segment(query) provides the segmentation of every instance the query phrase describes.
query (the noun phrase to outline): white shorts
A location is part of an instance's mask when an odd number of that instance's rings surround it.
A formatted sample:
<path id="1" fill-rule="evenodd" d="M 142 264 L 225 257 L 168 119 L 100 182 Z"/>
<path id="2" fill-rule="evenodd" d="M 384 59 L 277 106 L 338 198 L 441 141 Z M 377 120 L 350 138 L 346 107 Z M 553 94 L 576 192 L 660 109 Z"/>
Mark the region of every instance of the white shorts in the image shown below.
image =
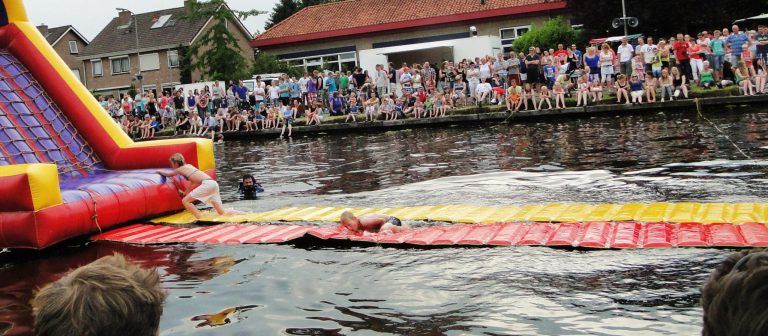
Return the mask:
<path id="1" fill-rule="evenodd" d="M 645 92 L 642 90 L 638 91 L 631 91 L 631 97 L 634 98 L 642 98 Z"/>
<path id="2" fill-rule="evenodd" d="M 199 186 L 190 192 L 189 196 L 199 201 L 209 205 L 213 202 L 218 202 L 220 205 L 222 202 L 219 192 L 219 186 L 217 182 L 211 179 L 203 181 L 200 186 Z"/>

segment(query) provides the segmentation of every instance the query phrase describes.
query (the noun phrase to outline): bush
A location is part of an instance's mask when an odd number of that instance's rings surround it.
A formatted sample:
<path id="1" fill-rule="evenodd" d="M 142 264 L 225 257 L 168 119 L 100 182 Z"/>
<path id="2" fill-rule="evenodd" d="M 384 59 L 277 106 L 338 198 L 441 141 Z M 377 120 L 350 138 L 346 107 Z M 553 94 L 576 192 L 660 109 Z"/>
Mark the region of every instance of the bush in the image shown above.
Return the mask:
<path id="1" fill-rule="evenodd" d="M 530 46 L 540 47 L 542 50 L 551 48 L 556 49 L 557 44 L 563 43 L 567 49 L 570 44 L 579 42 L 580 33 L 572 28 L 569 23 L 564 20 L 560 17 L 556 17 L 545 22 L 541 28 L 531 24 L 531 29 L 521 37 L 515 40 L 513 44 L 513 48 L 518 51 L 526 52 Z"/>

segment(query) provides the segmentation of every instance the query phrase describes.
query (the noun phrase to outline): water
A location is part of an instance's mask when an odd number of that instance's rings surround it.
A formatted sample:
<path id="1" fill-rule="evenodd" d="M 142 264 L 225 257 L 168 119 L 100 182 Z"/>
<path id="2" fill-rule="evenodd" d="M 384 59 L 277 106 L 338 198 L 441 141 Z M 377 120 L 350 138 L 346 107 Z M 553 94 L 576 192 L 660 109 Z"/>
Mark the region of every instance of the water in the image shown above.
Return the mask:
<path id="1" fill-rule="evenodd" d="M 376 247 L 337 249 L 323 248 L 305 249 L 289 245 L 255 246 L 174 245 L 143 247 L 106 243 L 92 243 L 78 246 L 63 246 L 40 253 L 0 253 L 0 334 L 13 323 L 9 336 L 28 333 L 32 320 L 29 304 L 33 289 L 53 280 L 69 269 L 116 251 L 159 269 L 169 294 L 161 324 L 162 335 L 689 335 L 701 332 L 700 286 L 714 266 L 734 250 L 724 249 L 679 249 L 586 251 L 533 247 L 399 249 Z M 301 137 L 291 140 L 254 140 L 217 145 L 217 162 L 227 205 L 243 210 L 258 211 L 299 204 L 373 206 L 401 206 L 435 204 L 513 205 L 552 202 L 649 202 L 654 201 L 761 202 L 768 193 L 765 186 L 766 154 L 768 113 L 757 111 L 736 112 L 709 115 L 751 158 L 745 158 L 710 125 L 691 114 L 657 114 L 500 125 L 480 124 L 374 133 Z M 267 190 L 258 201 L 239 201 L 235 190 L 240 174 L 253 173 Z M 193 317 L 217 312 L 229 307 L 239 307 L 226 326 L 201 326 Z"/>

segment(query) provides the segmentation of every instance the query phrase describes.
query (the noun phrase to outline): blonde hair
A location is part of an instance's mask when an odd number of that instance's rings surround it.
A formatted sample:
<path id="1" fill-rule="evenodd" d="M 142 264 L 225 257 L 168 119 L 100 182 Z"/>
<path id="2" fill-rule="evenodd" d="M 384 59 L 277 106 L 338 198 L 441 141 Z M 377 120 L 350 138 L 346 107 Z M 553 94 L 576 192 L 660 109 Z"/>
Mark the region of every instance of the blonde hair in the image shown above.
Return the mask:
<path id="1" fill-rule="evenodd" d="M 341 215 L 340 220 L 340 222 L 346 226 L 345 222 L 346 223 L 352 221 L 356 221 L 357 219 L 355 215 L 348 211 L 344 211 Z"/>
<path id="2" fill-rule="evenodd" d="M 119 254 L 104 257 L 71 272 L 55 282 L 44 287 L 35 297 L 32 302 L 35 319 L 35 334 L 40 336 L 77 335 L 124 335 L 153 336 L 157 334 L 164 301 L 167 295 L 160 285 L 160 277 L 155 269 L 144 269 Z"/>
<path id="3" fill-rule="evenodd" d="M 183 166 L 187 163 L 185 163 L 185 159 L 183 155 L 179 153 L 174 153 L 176 154 L 171 155 L 169 159 L 171 162 L 179 166 Z"/>

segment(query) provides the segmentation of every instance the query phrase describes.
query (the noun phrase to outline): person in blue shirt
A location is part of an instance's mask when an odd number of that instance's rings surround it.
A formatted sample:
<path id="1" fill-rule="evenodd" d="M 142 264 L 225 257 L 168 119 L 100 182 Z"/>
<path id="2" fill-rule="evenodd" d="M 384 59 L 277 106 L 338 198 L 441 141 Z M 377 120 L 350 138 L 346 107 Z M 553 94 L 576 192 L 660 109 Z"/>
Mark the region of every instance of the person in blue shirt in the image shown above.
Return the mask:
<path id="1" fill-rule="evenodd" d="M 729 47 L 730 45 L 732 56 L 735 58 L 732 60 L 732 64 L 736 64 L 741 60 L 741 56 L 744 43 L 748 42 L 748 38 L 747 35 L 739 31 L 738 25 L 732 25 L 732 34 L 727 37 L 726 42 Z"/>
<path id="2" fill-rule="evenodd" d="M 553 65 L 551 61 L 546 65 L 545 65 L 543 69 L 545 77 L 546 77 L 547 81 L 547 87 L 551 90 L 553 86 L 555 81 L 555 75 L 557 71 L 557 68 Z"/>
<path id="3" fill-rule="evenodd" d="M 334 92 L 338 91 L 337 90 L 336 84 L 335 77 L 333 73 L 329 73 L 324 83 L 329 96 L 333 96 Z"/>
<path id="4" fill-rule="evenodd" d="M 343 115 L 344 99 L 344 98 L 340 96 L 339 92 L 334 92 L 333 95 L 330 106 L 331 106 L 331 114 L 334 115 Z"/>
<path id="5" fill-rule="evenodd" d="M 247 87 L 244 85 L 242 80 L 239 80 L 238 85 L 233 89 L 239 102 L 240 108 L 243 110 L 247 110 L 249 106 L 248 105 L 248 96 L 247 98 L 248 91 Z"/>

